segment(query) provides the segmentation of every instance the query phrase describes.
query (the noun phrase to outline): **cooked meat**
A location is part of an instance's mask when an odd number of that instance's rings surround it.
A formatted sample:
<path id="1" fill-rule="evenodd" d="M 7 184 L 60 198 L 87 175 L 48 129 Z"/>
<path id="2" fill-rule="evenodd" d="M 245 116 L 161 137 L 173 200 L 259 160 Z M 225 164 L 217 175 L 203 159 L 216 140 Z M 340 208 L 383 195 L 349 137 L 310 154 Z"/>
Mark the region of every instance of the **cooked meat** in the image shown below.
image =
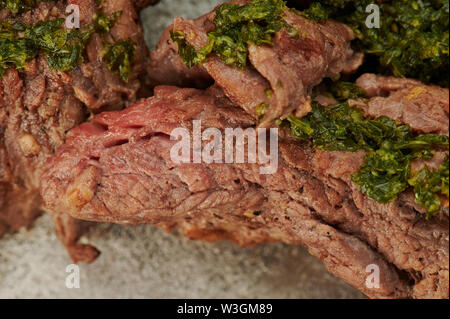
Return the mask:
<path id="1" fill-rule="evenodd" d="M 154 79 L 155 83 L 185 86 L 188 82 L 200 88 L 209 83 L 205 71 L 224 91 L 229 98 L 244 109 L 255 118 L 259 117 L 257 109 L 263 103 L 267 105 L 261 125 L 269 125 L 273 119 L 286 116 L 295 111 L 298 116 L 304 115 L 311 110 L 309 98 L 312 88 L 321 82 L 324 77 L 335 77 L 342 73 L 352 73 L 362 64 L 363 55 L 352 50 L 349 44 L 354 37 L 350 28 L 342 24 L 330 20 L 324 24 L 314 22 L 286 9 L 284 20 L 301 34 L 293 38 L 285 28 L 274 36 L 273 47 L 250 45 L 249 50 L 250 65 L 243 70 L 235 66 L 227 65 L 217 56 L 212 56 L 201 66 L 188 69 L 177 55 L 178 45 L 169 38 L 169 30 L 182 31 L 191 45 L 198 50 L 209 44 L 208 32 L 214 29 L 215 10 L 195 20 L 175 19 L 174 25 L 166 30 L 156 51 L 152 53 L 150 73 L 157 75 Z M 273 97 L 267 97 L 267 89 L 273 90 Z M 231 1 L 242 5 L 249 1 Z"/>
<path id="2" fill-rule="evenodd" d="M 87 106 L 90 110 L 97 110 L 103 108 L 116 109 L 120 109 L 136 100 L 136 96 L 140 87 L 140 83 L 139 78 L 145 76 L 145 65 L 148 53 L 143 36 L 142 26 L 137 21 L 138 15 L 133 6 L 133 1 L 129 0 L 102 1 L 101 9 L 107 16 L 115 12 L 122 11 L 122 14 L 109 34 L 111 42 L 116 42 L 129 38 L 137 45 L 133 69 L 128 83 L 123 82 L 118 75 L 108 70 L 105 64 L 101 59 L 100 54 L 104 48 L 104 41 L 99 34 L 94 34 L 89 44 L 86 49 L 88 59 L 87 63 L 81 64 L 79 68 L 73 72 L 73 89 L 76 97 Z M 90 23 L 94 14 L 96 9 L 91 0 L 89 0 L 89 6 L 90 11 L 86 19 L 86 23 Z M 80 5 L 88 5 L 85 0 Z"/>
<path id="3" fill-rule="evenodd" d="M 437 86 L 427 86 L 416 80 L 408 80 L 391 77 L 379 76 L 372 74 L 368 74 L 361 76 L 356 83 L 365 90 L 369 97 L 374 97 L 369 104 L 362 106 L 370 116 L 377 117 L 384 115 L 403 123 L 408 124 L 415 130 L 427 133 L 433 133 L 449 135 L 449 94 L 448 90 Z M 387 99 L 383 98 L 388 95 Z"/>
<path id="4" fill-rule="evenodd" d="M 205 70 L 199 66 L 195 66 L 191 68 L 187 68 L 187 67 L 178 54 L 178 45 L 170 38 L 170 32 L 173 28 L 173 24 L 165 29 L 155 50 L 150 52 L 150 60 L 148 64 L 148 73 L 152 86 L 160 85 L 162 84 L 183 87 L 208 88 L 212 84 L 213 80 Z"/>
<path id="5" fill-rule="evenodd" d="M 201 120 L 202 129 L 217 128 L 223 132 L 226 128 L 248 128 L 254 126 L 254 119 L 226 98 L 221 89 L 215 86 L 205 91 L 164 86 L 156 88 L 154 97 L 141 101 L 124 111 L 103 113 L 70 132 L 68 140 L 49 161 L 42 180 L 41 191 L 46 208 L 56 216 L 64 212 L 82 220 L 130 224 L 153 224 L 166 229 L 179 228 L 190 238 L 212 241 L 226 239 L 245 245 L 279 241 L 306 246 L 312 254 L 321 259 L 329 270 L 373 298 L 449 298 L 449 230 L 448 215 L 443 214 L 428 221 L 417 213 L 410 197 L 404 196 L 389 204 L 381 204 L 363 195 L 350 180 L 350 174 L 358 171 L 364 156 L 363 152 L 350 153 L 314 151 L 309 144 L 287 137 L 280 137 L 278 170 L 272 175 L 260 175 L 260 163 L 228 164 L 179 164 L 171 160 L 171 150 L 177 141 L 171 139 L 171 131 L 176 128 L 185 128 L 192 132 L 194 120 Z M 366 287 L 366 267 L 373 264 L 380 268 L 380 288 L 373 289 Z M 424 103 L 434 103 L 430 98 Z"/>
<path id="6" fill-rule="evenodd" d="M 110 71 L 100 57 L 104 44 L 102 37 L 96 33 L 87 47 L 83 63 L 70 73 L 53 71 L 49 68 L 45 56 L 41 55 L 29 63 L 22 73 L 10 68 L 0 80 L 0 236 L 9 229 L 14 230 L 29 226 L 40 212 L 41 199 L 39 193 L 39 185 L 44 163 L 65 140 L 66 132 L 85 121 L 91 112 L 123 108 L 137 99 L 141 79 L 145 73 L 144 64 L 148 53 L 143 40 L 142 27 L 136 22 L 138 17 L 132 0 L 120 0 L 102 1 L 101 7 L 96 6 L 96 0 L 68 0 L 70 1 L 43 2 L 35 9 L 13 18 L 5 9 L 0 15 L 4 19 L 9 18 L 31 24 L 65 16 L 65 12 L 67 4 L 78 4 L 81 12 L 80 22 L 82 27 L 92 22 L 93 15 L 100 9 L 107 15 L 119 11 L 123 12 L 110 33 L 104 36 L 109 40 L 115 42 L 130 37 L 137 45 L 133 70 L 127 84 L 118 75 Z M 80 255 L 76 252 L 86 247 L 75 243 L 82 234 L 78 231 L 86 226 L 72 220 L 68 216 L 55 218 L 57 233 L 75 261 L 93 261 L 98 254 L 97 250 L 87 247 L 89 254 Z"/>
<path id="7" fill-rule="evenodd" d="M 146 7 L 150 5 L 153 5 L 159 2 L 161 0 L 134 0 L 134 7 L 138 10 L 144 9 Z"/>

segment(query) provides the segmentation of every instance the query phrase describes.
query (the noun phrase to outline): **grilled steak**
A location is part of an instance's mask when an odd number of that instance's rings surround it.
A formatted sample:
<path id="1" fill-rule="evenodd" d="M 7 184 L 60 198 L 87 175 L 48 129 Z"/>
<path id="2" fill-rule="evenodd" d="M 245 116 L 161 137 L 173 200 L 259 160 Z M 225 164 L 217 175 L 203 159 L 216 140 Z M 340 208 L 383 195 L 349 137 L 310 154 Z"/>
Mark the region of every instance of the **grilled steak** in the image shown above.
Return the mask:
<path id="1" fill-rule="evenodd" d="M 274 118 L 289 116 L 294 110 L 298 116 L 304 115 L 311 110 L 309 97 L 313 87 L 320 83 L 324 77 L 335 77 L 342 73 L 351 73 L 359 67 L 363 60 L 363 55 L 352 50 L 349 44 L 354 37 L 353 33 L 349 27 L 330 20 L 324 24 L 317 23 L 286 9 L 284 20 L 300 33 L 293 37 L 285 28 L 274 35 L 273 46 L 249 45 L 249 65 L 242 69 L 232 65 L 227 65 L 216 55 L 210 56 L 206 62 L 189 70 L 177 55 L 178 45 L 170 39 L 169 31 L 183 32 L 188 43 L 199 51 L 210 43 L 207 33 L 215 28 L 213 21 L 216 15 L 216 10 L 195 20 L 175 19 L 174 25 L 169 27 L 163 35 L 156 51 L 151 53 L 150 72 L 155 83 L 182 86 L 192 85 L 201 88 L 208 84 L 211 78 L 222 88 L 227 96 L 255 118 L 259 117 L 258 106 L 267 104 L 261 126 L 269 125 Z M 230 1 L 242 5 L 249 1 Z M 273 96 L 267 96 L 267 90 L 271 90 Z"/>
<path id="2" fill-rule="evenodd" d="M 144 64 L 148 53 L 143 39 L 142 28 L 137 22 L 138 15 L 131 0 L 102 1 L 101 7 L 93 0 L 68 0 L 70 1 L 43 2 L 36 8 L 14 18 L 7 9 L 0 11 L 1 22 L 8 20 L 13 21 L 21 21 L 29 25 L 42 21 L 65 17 L 67 4 L 79 4 L 81 29 L 92 22 L 95 13 L 101 11 L 108 15 L 121 10 L 122 14 L 108 34 L 104 35 L 94 34 L 86 49 L 83 62 L 70 73 L 54 71 L 50 69 L 44 54 L 29 62 L 23 73 L 10 68 L 0 80 L 0 236 L 7 231 L 29 226 L 40 212 L 41 199 L 39 193 L 39 187 L 43 164 L 65 140 L 66 132 L 85 121 L 92 112 L 122 109 L 136 100 L 145 74 Z M 104 47 L 104 39 L 115 42 L 129 38 L 136 44 L 136 50 L 132 73 L 127 84 L 115 73 L 108 70 L 100 55 Z M 74 260 L 92 261 L 98 253 L 94 248 L 75 244 L 81 234 L 79 230 L 86 227 L 67 216 L 55 218 L 57 233 L 68 249 Z M 84 255 L 78 252 L 83 251 Z"/>
<path id="3" fill-rule="evenodd" d="M 449 135 L 449 102 L 448 90 L 437 86 L 426 86 L 417 80 L 404 79 L 374 75 L 375 74 L 367 74 L 360 77 L 357 81 L 357 85 L 364 89 L 369 97 L 373 97 L 368 105 L 359 105 L 372 117 L 387 116 L 400 122 L 411 126 L 414 130 L 426 133 L 433 133 Z M 385 96 L 389 96 L 389 103 L 386 102 Z"/>
<path id="4" fill-rule="evenodd" d="M 72 130 L 67 141 L 48 162 L 42 181 L 41 190 L 46 209 L 56 215 L 66 212 L 72 216 L 84 220 L 125 224 L 152 224 L 166 229 L 179 228 L 190 238 L 212 241 L 223 239 L 231 240 L 241 245 L 253 245 L 265 242 L 281 242 L 306 246 L 312 254 L 320 258 L 331 272 L 374 298 L 449 298 L 449 234 L 448 211 L 427 221 L 418 211 L 411 194 L 404 193 L 396 202 L 381 204 L 363 195 L 350 179 L 350 174 L 358 171 L 364 157 L 364 152 L 351 153 L 316 151 L 307 143 L 290 138 L 287 134 L 282 134 L 279 143 L 279 164 L 276 173 L 267 176 L 260 173 L 261 163 L 225 164 L 182 164 L 172 161 L 171 150 L 177 142 L 170 137 L 174 128 L 185 128 L 192 132 L 195 120 L 201 120 L 202 128 L 217 128 L 223 132 L 226 128 L 251 128 L 255 123 L 253 117 L 227 99 L 221 88 L 215 86 L 205 91 L 164 86 L 156 88 L 154 97 L 144 100 L 121 112 L 109 112 L 98 115 L 92 121 Z M 417 94 L 417 83 L 402 79 L 400 87 L 383 87 L 387 82 L 398 81 L 390 78 L 374 78 L 381 96 L 373 96 L 371 102 L 383 99 L 385 108 L 394 102 L 399 112 L 417 98 L 421 102 L 419 111 L 433 109 L 437 115 L 440 107 L 448 112 L 448 91 L 422 85 L 424 98 Z M 377 265 L 380 271 L 380 288 L 370 288 L 366 284 L 368 265 Z M 361 82 L 372 76 L 364 76 Z"/>
<path id="5" fill-rule="evenodd" d="M 159 0 L 133 0 L 134 4 L 134 7 L 138 10 L 144 9 L 145 8 L 149 6 L 149 5 L 153 5 L 159 2 Z"/>

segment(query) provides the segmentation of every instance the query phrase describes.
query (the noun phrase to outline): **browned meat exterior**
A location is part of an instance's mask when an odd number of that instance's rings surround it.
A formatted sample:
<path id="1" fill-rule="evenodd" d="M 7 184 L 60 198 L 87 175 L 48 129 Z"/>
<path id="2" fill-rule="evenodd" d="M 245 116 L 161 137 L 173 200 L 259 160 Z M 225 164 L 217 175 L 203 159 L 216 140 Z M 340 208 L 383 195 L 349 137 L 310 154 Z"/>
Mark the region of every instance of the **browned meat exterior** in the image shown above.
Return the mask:
<path id="1" fill-rule="evenodd" d="M 24 71 L 19 73 L 11 67 L 0 80 L 0 236 L 7 231 L 29 226 L 40 213 L 41 200 L 39 192 L 39 185 L 44 163 L 65 140 L 66 132 L 85 121 L 91 112 L 123 108 L 136 100 L 140 85 L 140 78 L 144 76 L 145 71 L 144 64 L 148 53 L 143 40 L 142 28 L 136 21 L 138 16 L 131 0 L 120 0 L 102 1 L 101 7 L 96 6 L 96 0 L 68 0 L 70 1 L 43 2 L 36 9 L 14 18 L 29 24 L 65 16 L 65 12 L 67 4 L 78 4 L 81 12 L 80 22 L 82 27 L 91 22 L 95 12 L 101 10 L 107 14 L 119 11 L 124 12 L 110 33 L 106 37 L 113 42 L 130 37 L 137 45 L 135 64 L 128 83 L 123 82 L 118 75 L 109 71 L 100 57 L 100 53 L 103 48 L 103 40 L 99 35 L 95 35 L 87 47 L 84 62 L 71 73 L 51 71 L 44 56 L 40 56 L 29 63 Z M 98 254 L 97 250 L 88 247 L 83 256 L 76 252 L 84 247 L 76 243 L 81 234 L 80 230 L 86 228 L 84 223 L 73 221 L 68 217 L 55 219 L 57 233 L 75 261 L 92 262 Z M 2 20 L 10 17 L 7 10 L 2 10 L 0 16 Z"/>
<path id="2" fill-rule="evenodd" d="M 368 105 L 362 106 L 370 116 L 377 117 L 384 115 L 403 123 L 408 124 L 415 130 L 425 133 L 433 133 L 449 135 L 449 90 L 436 86 L 427 86 L 416 80 L 402 79 L 371 74 L 366 74 L 357 79 L 357 84 L 364 89 L 369 97 L 373 97 Z M 386 95 L 389 99 L 385 99 Z"/>
<path id="3" fill-rule="evenodd" d="M 86 220 L 127 224 L 153 224 L 166 229 L 179 228 L 190 238 L 212 241 L 226 238 L 244 246 L 277 241 L 306 246 L 312 254 L 320 258 L 331 272 L 374 298 L 449 298 L 449 233 L 448 214 L 427 221 L 415 209 L 410 197 L 404 196 L 392 203 L 382 204 L 364 196 L 350 180 L 349 175 L 357 171 L 365 154 L 315 151 L 308 144 L 281 137 L 278 171 L 271 175 L 260 175 L 259 164 L 176 164 L 171 159 L 170 152 L 176 141 L 171 140 L 170 135 L 173 129 L 183 127 L 192 132 L 193 120 L 202 120 L 202 128 L 247 128 L 254 125 L 254 119 L 229 101 L 217 86 L 205 91 L 169 87 L 157 87 L 153 98 L 141 101 L 127 110 L 100 114 L 92 121 L 72 130 L 66 143 L 48 163 L 42 182 L 41 190 L 46 208 L 55 214 L 66 212 L 74 217 Z M 372 290 L 366 286 L 366 267 L 373 264 L 379 266 L 381 279 L 380 288 Z"/>
<path id="4" fill-rule="evenodd" d="M 155 50 L 150 52 L 150 60 L 148 64 L 148 75 L 152 86 L 162 85 L 160 84 L 183 87 L 208 88 L 213 82 L 213 81 L 209 74 L 202 67 L 196 66 L 189 69 L 178 55 L 178 45 L 170 38 L 170 32 L 173 28 L 173 24 L 165 29 Z"/>
<path id="5" fill-rule="evenodd" d="M 259 118 L 257 110 L 259 105 L 264 104 L 268 105 L 260 126 L 270 125 L 274 118 L 283 118 L 295 111 L 299 117 L 311 111 L 310 100 L 310 91 L 326 77 L 335 77 L 342 73 L 352 73 L 362 64 L 363 55 L 352 50 L 349 44 L 354 37 L 352 30 L 347 26 L 330 20 L 323 24 L 311 21 L 291 11 L 285 10 L 285 21 L 300 32 L 298 37 L 291 37 L 286 29 L 275 34 L 273 47 L 250 45 L 249 50 L 249 65 L 243 70 L 236 67 L 227 65 L 217 56 L 211 56 L 202 66 L 203 72 L 199 66 L 188 70 L 176 53 L 179 47 L 169 37 L 169 30 L 182 31 L 190 45 L 199 50 L 210 42 L 206 33 L 214 29 L 215 10 L 195 20 L 187 20 L 176 18 L 173 26 L 166 30 L 156 51 L 152 53 L 150 73 L 159 75 L 154 79 L 156 83 L 183 86 L 190 82 L 200 88 L 209 82 L 204 71 L 221 87 L 229 98 L 255 118 Z M 268 89 L 273 91 L 272 97 L 268 97 L 266 93 Z M 240 5 L 248 1 L 231 1 Z"/>
<path id="6" fill-rule="evenodd" d="M 146 7 L 150 5 L 153 5 L 159 2 L 161 0 L 134 0 L 134 7 L 138 10 L 144 9 Z"/>
<path id="7" fill-rule="evenodd" d="M 117 21 L 114 27 L 108 35 L 110 41 L 114 43 L 129 38 L 137 45 L 134 64 L 128 83 L 123 82 L 118 75 L 108 70 L 105 63 L 101 59 L 100 54 L 104 48 L 104 41 L 99 34 L 95 33 L 86 49 L 87 59 L 86 63 L 81 64 L 73 73 L 73 89 L 76 97 L 87 106 L 90 110 L 119 109 L 129 105 L 136 100 L 138 92 L 141 86 L 140 78 L 145 77 L 145 66 L 148 55 L 148 51 L 145 44 L 142 27 L 138 22 L 138 15 L 134 7 L 132 0 L 113 0 L 109 1 L 103 1 L 100 8 L 105 14 L 109 15 L 122 10 L 122 15 Z M 87 8 L 85 23 L 90 23 L 94 14 L 97 9 L 94 4 L 96 0 L 70 0 L 73 2 L 78 2 L 81 8 Z"/>

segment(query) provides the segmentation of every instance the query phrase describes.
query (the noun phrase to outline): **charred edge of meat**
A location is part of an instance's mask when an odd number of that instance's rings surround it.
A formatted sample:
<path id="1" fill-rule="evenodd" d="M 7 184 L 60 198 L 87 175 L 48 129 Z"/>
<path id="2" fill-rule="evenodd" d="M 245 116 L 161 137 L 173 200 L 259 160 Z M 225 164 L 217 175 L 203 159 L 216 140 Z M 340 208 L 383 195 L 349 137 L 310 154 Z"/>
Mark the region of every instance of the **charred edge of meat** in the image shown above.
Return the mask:
<path id="1" fill-rule="evenodd" d="M 76 129 L 67 143 L 49 163 L 43 180 L 42 191 L 48 209 L 55 212 L 69 212 L 76 217 L 94 221 L 113 222 L 127 224 L 153 224 L 168 229 L 179 226 L 188 237 L 207 240 L 230 239 L 241 245 L 253 245 L 263 242 L 281 241 L 292 244 L 304 244 L 315 255 L 322 259 L 329 270 L 373 297 L 448 297 L 448 218 L 435 216 L 429 222 L 416 216 L 413 193 L 403 194 L 393 203 L 381 204 L 364 196 L 350 180 L 350 175 L 358 170 L 364 159 L 364 152 L 344 152 L 312 151 L 309 145 L 289 138 L 280 140 L 280 164 L 277 174 L 262 177 L 258 172 L 259 164 L 210 164 L 186 165 L 173 163 L 170 157 L 170 150 L 175 143 L 168 138 L 173 129 L 179 127 L 192 128 L 192 120 L 201 119 L 206 128 L 247 127 L 254 125 L 254 120 L 225 98 L 218 88 L 211 88 L 208 92 L 159 86 L 155 91 L 155 97 L 140 102 L 133 107 L 122 112 L 100 114 L 93 122 Z M 419 83 L 401 79 L 401 86 L 393 90 L 395 79 L 364 77 L 362 86 L 370 97 L 370 81 L 381 83 L 394 92 L 387 96 L 372 96 L 367 111 L 370 115 L 378 111 L 389 113 L 389 108 L 379 109 L 380 105 L 389 106 L 395 111 L 407 112 L 418 103 L 424 107 L 425 115 L 435 114 L 435 121 L 410 122 L 414 129 L 421 124 L 423 130 L 442 130 L 441 117 L 448 117 L 448 91 L 439 88 L 427 87 L 429 91 L 408 101 L 407 97 Z M 381 289 L 369 289 L 365 286 L 366 268 L 370 263 L 382 267 Z M 403 97 L 402 104 L 397 103 L 399 96 Z M 402 113 L 397 115 L 403 122 Z"/>

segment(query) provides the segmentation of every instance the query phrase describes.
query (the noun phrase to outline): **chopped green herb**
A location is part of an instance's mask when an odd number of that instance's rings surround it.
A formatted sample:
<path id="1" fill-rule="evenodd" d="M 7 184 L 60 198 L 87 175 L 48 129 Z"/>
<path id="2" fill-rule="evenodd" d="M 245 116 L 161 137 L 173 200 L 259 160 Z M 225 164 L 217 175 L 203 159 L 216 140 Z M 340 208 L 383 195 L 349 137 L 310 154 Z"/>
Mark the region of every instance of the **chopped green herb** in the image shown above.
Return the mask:
<path id="1" fill-rule="evenodd" d="M 265 103 L 260 103 L 256 108 L 257 116 L 260 121 L 263 119 L 269 105 Z"/>
<path id="2" fill-rule="evenodd" d="M 429 158 L 433 155 L 428 152 L 422 153 L 418 152 L 416 153 L 408 154 L 399 150 L 394 150 L 391 143 L 386 142 L 380 149 L 368 154 L 365 159 L 365 163 L 361 167 L 359 173 L 353 175 L 352 179 L 360 188 L 361 192 L 381 203 L 387 203 L 393 201 L 397 196 L 408 188 L 408 182 L 411 172 L 411 160 L 418 158 Z"/>
<path id="3" fill-rule="evenodd" d="M 115 13 L 108 18 L 101 14 L 96 15 L 93 24 L 88 26 L 84 30 L 74 29 L 67 30 L 62 28 L 65 19 L 57 19 L 46 21 L 41 21 L 32 26 L 27 26 L 21 22 L 17 22 L 13 24 L 6 22 L 0 24 L 0 76 L 2 76 L 7 68 L 12 66 L 19 70 L 23 70 L 27 62 L 36 57 L 38 53 L 43 53 L 46 57 L 50 68 L 54 70 L 65 71 L 71 71 L 79 63 L 83 60 L 82 53 L 86 44 L 94 32 L 107 32 L 115 22 L 120 13 Z"/>
<path id="4" fill-rule="evenodd" d="M 249 45 L 273 45 L 273 35 L 284 28 L 294 35 L 295 31 L 283 20 L 284 10 L 287 9 L 285 1 L 279 0 L 254 0 L 242 6 L 235 4 L 224 4 L 216 9 L 216 16 L 213 22 L 215 26 L 214 30 L 208 33 L 210 43 L 202 49 L 197 50 L 188 43 L 183 32 L 175 30 L 171 32 L 171 37 L 179 46 L 179 54 L 187 66 L 191 67 L 205 62 L 210 54 L 217 53 L 226 64 L 236 66 L 242 68 L 246 66 L 247 62 Z"/>
<path id="5" fill-rule="evenodd" d="M 333 82 L 330 86 L 330 91 L 337 100 L 341 101 L 345 101 L 350 99 L 354 99 L 359 98 L 367 96 L 366 95 L 365 91 L 360 87 L 353 83 L 349 82 L 339 81 L 335 81 L 337 82 Z"/>
<path id="6" fill-rule="evenodd" d="M 132 70 L 132 65 L 134 57 L 136 50 L 136 46 L 131 39 L 127 39 L 111 45 L 112 44 L 107 45 L 103 53 L 102 54 L 104 59 L 107 61 L 109 70 L 119 73 L 120 77 L 126 82 L 128 82 L 129 76 Z"/>
<path id="7" fill-rule="evenodd" d="M 379 202 L 386 203 L 396 199 L 398 195 L 410 186 L 411 170 L 411 162 L 418 158 L 429 159 L 433 157 L 432 149 L 449 149 L 449 138 L 443 135 L 429 134 L 415 135 L 408 125 L 399 125 L 393 120 L 386 117 L 381 117 L 374 119 L 368 119 L 363 116 L 362 110 L 350 107 L 347 102 L 328 107 L 323 107 L 317 103 L 313 103 L 312 112 L 303 118 L 289 117 L 291 135 L 300 139 L 311 141 L 314 148 L 330 151 L 341 151 L 350 152 L 360 150 L 368 151 L 364 164 L 360 169 L 359 173 L 353 175 L 352 179 L 359 187 L 363 193 Z M 435 207 L 424 203 L 424 208 L 430 213 L 434 213 Z M 426 194 L 423 188 L 417 188 L 421 194 Z M 435 186 L 426 190 L 436 190 Z"/>
<path id="8" fill-rule="evenodd" d="M 418 172 L 415 176 L 408 180 L 409 185 L 414 187 L 415 198 L 417 203 L 426 209 L 428 213 L 427 218 L 429 218 L 439 211 L 441 207 L 441 203 L 440 196 L 445 196 L 449 199 L 449 157 L 447 156 L 438 171 L 432 171 L 426 166 Z"/>
<path id="9" fill-rule="evenodd" d="M 79 39 L 80 33 L 78 29 L 65 30 L 61 27 L 65 20 L 63 19 L 58 19 L 54 20 L 39 22 L 32 27 L 26 28 L 24 38 L 32 46 L 46 55 L 49 65 L 52 69 L 64 71 L 71 71 L 82 59 L 82 55 L 81 55 L 84 45 Z"/>
<path id="10" fill-rule="evenodd" d="M 330 17 L 347 24 L 353 29 L 357 38 L 356 45 L 365 53 L 379 57 L 380 71 L 386 72 L 399 77 L 417 78 L 426 83 L 435 83 L 445 87 L 449 87 L 449 0 L 424 0 L 418 1 L 414 0 L 388 1 L 377 3 L 380 9 L 380 28 L 368 28 L 365 23 L 369 14 L 366 10 L 367 5 L 374 3 L 373 0 L 322 0 L 313 2 L 309 9 L 305 10 L 304 14 L 308 17 L 317 21 L 323 21 Z"/>
<path id="11" fill-rule="evenodd" d="M 92 28 L 97 32 L 109 32 L 114 26 L 118 18 L 122 16 L 123 12 L 121 11 L 117 11 L 110 15 L 111 16 L 106 16 L 103 12 L 99 12 L 94 15 L 94 24 L 90 27 Z"/>
<path id="12" fill-rule="evenodd" d="M 13 41 L 9 40 L 0 40 L 0 77 L 4 75 L 5 70 L 11 65 L 15 66 L 19 71 L 23 70 L 25 68 L 26 62 L 37 54 L 37 51 L 33 48 L 29 46 L 27 41 L 23 39 Z"/>
<path id="13" fill-rule="evenodd" d="M 193 46 L 189 45 L 187 41 L 183 32 L 181 31 L 175 31 L 171 30 L 170 33 L 171 37 L 178 45 L 178 54 L 183 60 L 187 67 L 191 68 L 192 67 L 201 64 L 206 61 L 208 55 L 213 52 L 213 47 L 214 43 L 211 41 L 208 46 L 206 46 L 200 50 L 196 50 Z"/>
<path id="14" fill-rule="evenodd" d="M 5 9 L 5 8 L 10 10 L 13 15 L 18 15 L 16 14 L 22 13 L 37 7 L 37 5 L 41 2 L 47 1 L 48 2 L 53 0 L 0 0 L 0 10 Z"/>
<path id="15" fill-rule="evenodd" d="M 273 97 L 273 93 L 274 93 L 272 89 L 265 89 L 264 92 L 266 96 L 270 99 Z"/>
<path id="16" fill-rule="evenodd" d="M 313 2 L 308 9 L 304 10 L 303 13 L 306 17 L 312 20 L 319 22 L 326 22 L 332 12 L 332 10 L 328 7 L 324 6 L 319 2 Z"/>

